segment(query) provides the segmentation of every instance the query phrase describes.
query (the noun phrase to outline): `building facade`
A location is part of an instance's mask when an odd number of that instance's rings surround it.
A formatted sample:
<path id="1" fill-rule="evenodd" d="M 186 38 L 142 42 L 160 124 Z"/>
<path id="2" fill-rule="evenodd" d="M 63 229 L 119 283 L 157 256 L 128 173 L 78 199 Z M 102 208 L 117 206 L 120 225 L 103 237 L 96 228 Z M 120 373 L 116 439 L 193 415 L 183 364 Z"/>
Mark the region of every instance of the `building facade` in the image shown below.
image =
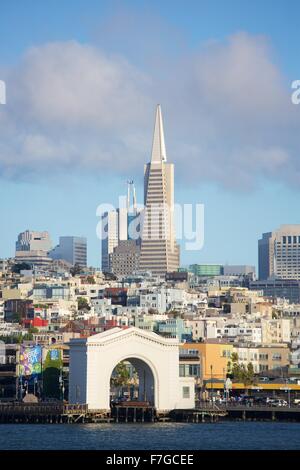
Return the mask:
<path id="1" fill-rule="evenodd" d="M 118 245 L 120 241 L 126 241 L 128 238 L 128 213 L 126 208 L 119 208 L 119 209 L 106 212 L 102 215 L 102 229 L 101 252 L 101 267 L 102 271 L 107 272 L 111 272 L 110 260 L 110 256 Z"/>
<path id="2" fill-rule="evenodd" d="M 32 267 L 48 267 L 51 261 L 47 253 L 51 250 L 52 246 L 51 240 L 48 232 L 46 231 L 42 232 L 26 230 L 18 235 L 16 246 L 15 257 L 16 263 L 25 263 Z"/>
<path id="3" fill-rule="evenodd" d="M 113 249 L 113 253 L 109 254 L 109 265 L 110 271 L 114 274 L 118 276 L 123 276 L 130 275 L 136 272 L 139 268 L 140 252 L 140 248 L 137 244 L 135 240 L 123 240 Z"/>
<path id="4" fill-rule="evenodd" d="M 266 280 L 270 278 L 274 278 L 296 280 L 300 280 L 300 225 L 282 225 L 276 231 L 263 234 L 261 239 L 258 242 L 258 253 L 259 275 L 259 280 Z"/>
<path id="5" fill-rule="evenodd" d="M 46 253 L 52 248 L 51 240 L 48 232 L 46 231 L 42 232 L 26 230 L 18 235 L 18 238 L 16 244 L 16 256 L 17 252 L 30 251 L 42 251 Z"/>
<path id="6" fill-rule="evenodd" d="M 218 276 L 223 274 L 223 266 L 218 264 L 193 264 L 189 266 L 189 271 L 193 273 L 194 275 L 199 276 Z"/>
<path id="7" fill-rule="evenodd" d="M 174 165 L 167 162 L 162 116 L 160 106 L 158 105 L 156 115 L 151 159 L 150 163 L 146 164 L 144 170 L 144 203 L 145 209 L 143 215 L 140 268 L 143 271 L 150 271 L 155 275 L 163 275 L 167 272 L 177 271 L 179 267 L 179 247 L 176 243 L 174 225 Z"/>
<path id="8" fill-rule="evenodd" d="M 83 267 L 87 267 L 87 239 L 84 237 L 67 236 L 63 236 L 59 238 L 59 244 L 54 249 L 49 252 L 50 257 L 55 260 L 64 260 L 73 265 L 77 264 Z"/>

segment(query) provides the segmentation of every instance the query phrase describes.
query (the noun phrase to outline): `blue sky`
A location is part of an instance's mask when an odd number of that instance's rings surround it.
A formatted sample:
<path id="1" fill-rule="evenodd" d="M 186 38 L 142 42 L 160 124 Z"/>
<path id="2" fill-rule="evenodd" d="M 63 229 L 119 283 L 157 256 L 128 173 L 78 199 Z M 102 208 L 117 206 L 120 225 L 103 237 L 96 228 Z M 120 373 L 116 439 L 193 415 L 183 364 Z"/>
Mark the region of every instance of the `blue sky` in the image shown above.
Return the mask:
<path id="1" fill-rule="evenodd" d="M 0 257 L 13 256 L 17 234 L 24 229 L 49 230 L 54 244 L 60 235 L 82 235 L 88 237 L 89 263 L 100 266 L 100 243 L 96 236 L 96 207 L 102 202 L 117 203 L 118 194 L 125 194 L 127 178 L 134 177 L 139 199 L 142 203 L 143 164 L 149 160 L 156 102 L 162 102 L 168 159 L 175 163 L 176 202 L 205 203 L 205 243 L 202 251 L 182 253 L 182 264 L 195 262 L 244 264 L 257 264 L 257 240 L 262 232 L 274 229 L 282 223 L 299 223 L 299 134 L 300 107 L 290 104 L 291 82 L 300 78 L 300 62 L 297 46 L 300 38 L 298 2 L 270 1 L 147 1 L 110 2 L 89 0 L 33 1 L 1 0 L 0 79 L 5 79 L 7 86 L 7 106 L 0 106 L 0 206 L 2 225 L 0 236 Z"/>

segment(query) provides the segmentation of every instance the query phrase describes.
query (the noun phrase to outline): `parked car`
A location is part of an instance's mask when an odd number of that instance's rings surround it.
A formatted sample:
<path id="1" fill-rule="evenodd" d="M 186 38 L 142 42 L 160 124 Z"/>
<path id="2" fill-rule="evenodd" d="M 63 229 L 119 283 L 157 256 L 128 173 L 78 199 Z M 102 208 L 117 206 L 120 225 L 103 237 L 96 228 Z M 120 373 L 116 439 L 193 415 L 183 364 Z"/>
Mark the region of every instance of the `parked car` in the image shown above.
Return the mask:
<path id="1" fill-rule="evenodd" d="M 275 399 L 271 401 L 271 406 L 276 407 L 283 407 L 288 406 L 288 404 L 286 400 L 280 399 Z"/>

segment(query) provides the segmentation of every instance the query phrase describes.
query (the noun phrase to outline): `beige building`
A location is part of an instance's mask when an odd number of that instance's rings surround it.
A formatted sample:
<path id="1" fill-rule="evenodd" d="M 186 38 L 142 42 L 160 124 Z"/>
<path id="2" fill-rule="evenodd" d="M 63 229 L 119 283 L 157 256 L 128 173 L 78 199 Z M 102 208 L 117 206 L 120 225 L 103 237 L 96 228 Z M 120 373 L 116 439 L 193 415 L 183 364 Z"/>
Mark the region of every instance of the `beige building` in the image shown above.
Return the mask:
<path id="1" fill-rule="evenodd" d="M 258 243 L 259 273 L 259 279 L 264 280 L 273 277 L 284 279 L 300 280 L 300 224 L 296 225 L 281 225 L 280 228 L 273 232 L 264 233 Z"/>
<path id="2" fill-rule="evenodd" d="M 280 369 L 288 365 L 289 365 L 289 361 L 290 351 L 286 344 L 262 345 L 255 347 L 249 343 L 248 345 L 236 344 L 234 347 L 233 351 L 238 354 L 238 362 L 247 366 L 248 362 L 253 364 L 254 372 L 257 373 L 276 369 Z"/>
<path id="3" fill-rule="evenodd" d="M 259 347 L 249 346 L 244 345 L 246 346 L 240 345 L 242 346 L 235 346 L 234 348 L 234 352 L 238 354 L 238 360 L 239 364 L 244 365 L 246 368 L 249 363 L 252 363 L 255 374 L 260 372 L 259 363 Z"/>
<path id="4" fill-rule="evenodd" d="M 145 165 L 144 172 L 144 203 L 145 207 L 143 220 L 140 267 L 141 271 L 150 271 L 155 275 L 163 275 L 167 272 L 177 271 L 179 267 L 179 247 L 175 241 L 174 218 L 174 165 L 167 162 L 162 118 L 160 105 L 157 106 L 151 161 L 151 162 Z"/>
<path id="5" fill-rule="evenodd" d="M 285 366 L 289 365 L 290 360 L 289 359 L 290 355 L 290 351 L 286 344 L 280 344 L 282 345 L 262 346 L 258 348 L 259 352 L 259 366 L 260 372 L 269 370 L 280 369 Z"/>
<path id="6" fill-rule="evenodd" d="M 264 344 L 285 343 L 289 343 L 291 340 L 291 336 L 290 319 L 275 319 L 271 320 L 267 319 L 261 319 L 262 339 L 262 343 Z"/>

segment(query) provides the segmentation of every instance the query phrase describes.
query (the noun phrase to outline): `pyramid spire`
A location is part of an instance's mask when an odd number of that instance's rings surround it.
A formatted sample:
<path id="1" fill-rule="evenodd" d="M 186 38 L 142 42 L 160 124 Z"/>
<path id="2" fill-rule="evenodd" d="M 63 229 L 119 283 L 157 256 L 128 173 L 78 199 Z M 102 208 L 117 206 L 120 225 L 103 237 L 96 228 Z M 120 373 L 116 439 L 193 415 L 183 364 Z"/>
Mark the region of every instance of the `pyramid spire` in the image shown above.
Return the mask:
<path id="1" fill-rule="evenodd" d="M 155 163 L 166 162 L 167 158 L 166 156 L 166 152 L 164 136 L 163 123 L 161 110 L 161 106 L 159 104 L 157 105 L 155 123 L 152 148 L 151 163 Z"/>

